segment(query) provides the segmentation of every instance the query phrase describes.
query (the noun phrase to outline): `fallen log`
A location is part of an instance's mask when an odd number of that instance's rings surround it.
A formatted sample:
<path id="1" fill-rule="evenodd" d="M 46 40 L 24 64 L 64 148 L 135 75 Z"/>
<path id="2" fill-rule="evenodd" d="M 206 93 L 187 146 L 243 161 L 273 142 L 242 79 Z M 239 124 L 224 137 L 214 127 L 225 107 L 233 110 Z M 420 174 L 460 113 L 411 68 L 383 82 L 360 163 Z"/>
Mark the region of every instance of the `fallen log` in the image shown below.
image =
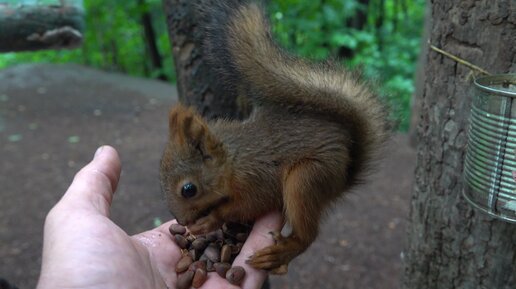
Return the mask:
<path id="1" fill-rule="evenodd" d="M 70 49 L 79 47 L 82 43 L 84 27 L 84 10 L 80 7 L 69 5 L 10 5 L 0 4 L 0 52 L 21 51 L 30 51 L 46 49 Z"/>

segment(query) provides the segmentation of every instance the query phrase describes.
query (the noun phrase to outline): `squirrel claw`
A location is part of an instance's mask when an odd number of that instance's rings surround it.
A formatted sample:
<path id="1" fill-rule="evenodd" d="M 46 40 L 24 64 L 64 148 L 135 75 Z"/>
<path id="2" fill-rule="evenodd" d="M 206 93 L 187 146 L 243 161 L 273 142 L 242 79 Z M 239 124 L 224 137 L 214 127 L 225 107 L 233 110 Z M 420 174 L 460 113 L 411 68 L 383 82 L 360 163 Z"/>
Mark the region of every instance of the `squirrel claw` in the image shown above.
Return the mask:
<path id="1" fill-rule="evenodd" d="M 281 235 L 281 232 L 277 231 L 271 231 L 267 233 L 270 234 L 275 242 L 275 244 L 280 243 L 282 243 L 284 241 L 285 237 Z"/>
<path id="2" fill-rule="evenodd" d="M 270 274 L 277 275 L 283 275 L 287 273 L 288 271 L 288 266 L 287 264 L 283 264 L 278 267 L 271 270 L 270 269 Z"/>
<path id="3" fill-rule="evenodd" d="M 294 255 L 283 247 L 278 245 L 272 245 L 274 246 L 267 247 L 257 252 L 248 259 L 246 263 L 257 269 L 269 270 L 271 274 L 285 274 L 287 271 L 287 266 L 288 262 L 292 259 Z"/>

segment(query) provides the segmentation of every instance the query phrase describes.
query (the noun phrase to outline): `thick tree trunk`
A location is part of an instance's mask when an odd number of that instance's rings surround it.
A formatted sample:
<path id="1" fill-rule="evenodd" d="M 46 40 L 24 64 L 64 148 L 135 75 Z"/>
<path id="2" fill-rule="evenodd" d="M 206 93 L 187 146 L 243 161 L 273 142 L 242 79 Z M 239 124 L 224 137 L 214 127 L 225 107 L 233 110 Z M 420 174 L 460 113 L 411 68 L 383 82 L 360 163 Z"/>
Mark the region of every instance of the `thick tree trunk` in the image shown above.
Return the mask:
<path id="1" fill-rule="evenodd" d="M 401 288 L 414 289 L 482 288 L 511 289 L 516 288 L 516 225 L 495 219 L 473 209 L 461 196 L 463 185 L 462 176 L 467 136 L 468 119 L 471 101 L 471 83 L 467 79 L 468 69 L 445 57 L 434 52 L 428 52 L 425 85 L 421 100 L 421 121 L 418 127 L 418 154 L 415 186 L 411 206 L 408 246 L 404 254 L 405 272 Z M 516 72 L 516 3 L 512 0 L 433 0 L 431 9 L 433 22 L 430 41 L 435 45 L 494 73 Z"/>
<path id="2" fill-rule="evenodd" d="M 62 6 L 39 6 L 35 5 L 23 6 L 12 6 L 0 4 L 0 52 L 31 50 L 73 48 L 79 47 L 82 42 L 84 25 L 84 13 L 81 7 L 68 5 Z"/>
<path id="3" fill-rule="evenodd" d="M 199 27 L 198 23 L 202 21 L 199 6 L 209 10 L 210 0 L 193 1 L 189 0 L 163 0 L 163 3 L 167 20 L 176 68 L 177 78 L 177 84 L 180 100 L 185 104 L 197 107 L 198 111 L 208 118 L 226 117 L 233 118 L 243 118 L 248 112 L 244 101 L 242 101 L 235 95 L 228 93 L 216 72 L 209 64 L 206 60 L 202 45 L 204 37 L 203 30 Z"/>

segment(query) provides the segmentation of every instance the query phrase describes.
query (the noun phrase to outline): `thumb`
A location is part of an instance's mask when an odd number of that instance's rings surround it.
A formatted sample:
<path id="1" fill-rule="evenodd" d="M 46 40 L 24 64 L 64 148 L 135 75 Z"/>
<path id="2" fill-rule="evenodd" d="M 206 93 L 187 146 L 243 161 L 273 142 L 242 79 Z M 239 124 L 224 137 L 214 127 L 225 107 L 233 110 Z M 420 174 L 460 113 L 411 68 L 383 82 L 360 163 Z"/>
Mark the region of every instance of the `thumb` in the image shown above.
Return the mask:
<path id="1" fill-rule="evenodd" d="M 113 148 L 109 146 L 103 146 L 98 148 L 92 161 L 83 168 L 76 174 L 72 183 L 58 205 L 63 206 L 68 206 L 68 208 L 91 210 L 108 217 L 114 191 L 115 191 L 119 180 L 121 168 L 120 160 L 117 151 Z"/>

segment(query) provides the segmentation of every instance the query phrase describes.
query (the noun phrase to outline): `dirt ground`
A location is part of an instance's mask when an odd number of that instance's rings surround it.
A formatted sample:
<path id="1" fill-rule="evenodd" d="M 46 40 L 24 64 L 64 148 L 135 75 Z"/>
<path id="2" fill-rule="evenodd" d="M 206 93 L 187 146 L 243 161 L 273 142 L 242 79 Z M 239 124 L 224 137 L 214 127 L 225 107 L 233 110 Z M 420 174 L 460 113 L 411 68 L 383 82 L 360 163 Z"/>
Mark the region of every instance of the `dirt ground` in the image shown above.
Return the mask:
<path id="1" fill-rule="evenodd" d="M 171 219 L 162 199 L 158 179 L 158 164 L 167 133 L 167 110 L 177 99 L 175 87 L 164 83 L 103 72 L 75 65 L 23 65 L 0 71 L 0 276 L 22 288 L 34 288 L 40 268 L 43 224 L 46 213 L 65 191 L 76 171 L 90 160 L 96 148 L 103 144 L 111 144 L 119 150 L 123 166 L 122 177 L 112 210 L 112 219 L 129 233 L 135 233 L 153 227 L 156 222 Z M 406 135 L 394 135 L 378 171 L 371 178 L 371 182 L 361 187 L 336 206 L 323 224 L 320 236 L 310 249 L 291 264 L 288 275 L 271 278 L 272 288 L 331 288 L 390 289 L 398 288 L 409 198 L 415 161 L 415 152 L 409 145 Z"/>

